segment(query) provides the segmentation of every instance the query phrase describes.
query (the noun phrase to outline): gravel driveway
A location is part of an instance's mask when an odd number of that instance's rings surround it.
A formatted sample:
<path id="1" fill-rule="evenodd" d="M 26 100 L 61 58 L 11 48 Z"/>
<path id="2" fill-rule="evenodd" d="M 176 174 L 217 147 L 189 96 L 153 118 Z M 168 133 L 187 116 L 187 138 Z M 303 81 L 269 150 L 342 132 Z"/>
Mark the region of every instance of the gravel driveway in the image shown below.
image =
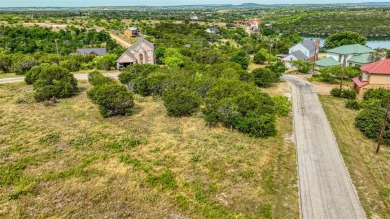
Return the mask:
<path id="1" fill-rule="evenodd" d="M 365 214 L 361 206 L 340 152 L 331 128 L 325 114 L 319 101 L 313 85 L 301 79 L 291 76 L 283 76 L 283 79 L 291 83 L 292 87 L 293 112 L 294 116 L 294 127 L 297 149 L 300 198 L 301 216 L 304 219 L 328 218 L 340 219 L 365 218 Z"/>

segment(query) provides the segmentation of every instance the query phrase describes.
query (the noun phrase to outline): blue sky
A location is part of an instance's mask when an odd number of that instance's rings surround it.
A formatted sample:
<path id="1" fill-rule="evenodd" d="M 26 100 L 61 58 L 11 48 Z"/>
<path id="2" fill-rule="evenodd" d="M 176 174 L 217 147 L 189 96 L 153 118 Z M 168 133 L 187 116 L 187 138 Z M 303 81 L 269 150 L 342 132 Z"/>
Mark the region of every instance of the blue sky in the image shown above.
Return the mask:
<path id="1" fill-rule="evenodd" d="M 199 0 L 195 1 L 173 0 L 143 0 L 139 1 L 131 0 L 0 0 L 0 7 L 40 7 L 44 6 L 67 7 L 74 7 L 97 6 L 123 6 L 146 5 L 156 6 L 163 5 L 183 5 L 206 4 L 238 4 L 252 2 L 250 3 L 273 4 L 281 4 L 279 3 L 287 4 L 285 3 L 294 4 L 319 3 L 345 3 L 368 2 L 388 2 L 389 0 L 324 0 L 320 1 L 316 0 Z"/>

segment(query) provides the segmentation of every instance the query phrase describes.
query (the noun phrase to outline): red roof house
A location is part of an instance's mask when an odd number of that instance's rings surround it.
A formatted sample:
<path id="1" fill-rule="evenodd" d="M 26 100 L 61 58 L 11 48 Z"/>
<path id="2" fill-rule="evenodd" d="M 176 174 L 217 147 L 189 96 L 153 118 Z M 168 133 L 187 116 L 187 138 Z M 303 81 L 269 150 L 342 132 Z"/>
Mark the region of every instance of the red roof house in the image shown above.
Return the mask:
<path id="1" fill-rule="evenodd" d="M 354 84 L 354 88 L 357 90 L 359 98 L 360 97 L 362 97 L 366 89 L 380 87 L 390 88 L 390 59 L 384 59 L 379 61 L 364 65 L 361 68 L 361 74 L 357 77 L 353 79 Z"/>

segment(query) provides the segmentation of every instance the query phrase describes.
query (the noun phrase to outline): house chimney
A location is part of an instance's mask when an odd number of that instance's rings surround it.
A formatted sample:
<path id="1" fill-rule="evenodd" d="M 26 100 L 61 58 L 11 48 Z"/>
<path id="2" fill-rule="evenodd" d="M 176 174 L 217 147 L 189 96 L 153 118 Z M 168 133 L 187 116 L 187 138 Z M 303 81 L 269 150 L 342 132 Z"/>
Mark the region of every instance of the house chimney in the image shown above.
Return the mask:
<path id="1" fill-rule="evenodd" d="M 320 47 L 320 39 L 316 39 L 315 44 L 315 61 L 319 60 L 318 59 Z"/>

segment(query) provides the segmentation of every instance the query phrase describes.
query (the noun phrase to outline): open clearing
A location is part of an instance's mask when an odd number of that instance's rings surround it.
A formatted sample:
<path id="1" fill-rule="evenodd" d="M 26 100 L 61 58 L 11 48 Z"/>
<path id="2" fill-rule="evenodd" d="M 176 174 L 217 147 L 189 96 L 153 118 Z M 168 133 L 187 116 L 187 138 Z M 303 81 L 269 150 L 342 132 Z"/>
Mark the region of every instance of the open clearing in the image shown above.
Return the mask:
<path id="1" fill-rule="evenodd" d="M 358 194 L 359 198 L 368 218 L 390 218 L 390 147 L 383 146 L 379 155 L 374 154 L 376 146 L 375 142 L 364 137 L 360 131 L 355 128 L 354 118 L 359 111 L 350 110 L 345 108 L 345 100 L 329 96 L 318 95 L 322 103 L 324 110 L 331 125 L 336 138 L 345 163 L 347 167 Z"/>
<path id="2" fill-rule="evenodd" d="M 167 117 L 162 101 L 136 96 L 136 107 L 132 116 L 102 119 L 96 106 L 86 98 L 86 92 L 90 87 L 89 83 L 80 81 L 81 93 L 73 98 L 60 100 L 55 106 L 47 107 L 32 100 L 32 87 L 20 83 L 0 84 L 0 173 L 0 217 L 15 218 L 46 217 L 103 218 L 253 218 L 299 218 L 295 145 L 290 141 L 292 133 L 292 120 L 290 116 L 279 119 L 278 124 L 279 133 L 276 137 L 265 139 L 255 139 L 222 127 L 207 128 L 200 113 L 193 117 L 179 118 Z M 267 90 L 273 93 L 277 93 L 288 85 L 283 84 Z"/>

